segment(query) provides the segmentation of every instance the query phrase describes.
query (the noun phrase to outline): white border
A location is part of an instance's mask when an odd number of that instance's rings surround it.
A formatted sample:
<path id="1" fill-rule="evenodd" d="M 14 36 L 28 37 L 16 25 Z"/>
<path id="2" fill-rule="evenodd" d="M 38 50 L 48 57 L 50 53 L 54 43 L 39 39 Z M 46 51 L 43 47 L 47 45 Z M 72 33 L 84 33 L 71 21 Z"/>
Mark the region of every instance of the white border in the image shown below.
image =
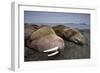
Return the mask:
<path id="1" fill-rule="evenodd" d="M 45 69 L 52 68 L 52 69 L 56 67 L 60 68 L 61 67 L 73 67 L 80 66 L 78 67 L 83 66 L 88 66 L 95 65 L 96 63 L 96 49 L 93 48 L 97 47 L 93 44 L 95 44 L 94 41 L 95 41 L 92 37 L 94 34 L 95 36 L 95 31 L 96 17 L 95 19 L 96 15 L 95 16 L 96 12 L 96 9 L 92 7 L 80 6 L 79 7 L 71 5 L 72 6 L 52 6 L 38 5 L 34 5 L 31 3 L 21 3 L 15 2 L 17 3 L 12 3 L 12 54 L 11 65 L 11 69 L 15 71 L 19 70 L 28 69 Z M 42 11 L 57 12 L 63 12 L 78 13 L 87 13 L 91 14 L 91 59 L 83 59 L 67 60 L 51 61 L 33 62 L 35 61 L 31 62 L 24 62 L 24 37 L 23 39 L 24 35 L 24 10 L 35 11 Z"/>

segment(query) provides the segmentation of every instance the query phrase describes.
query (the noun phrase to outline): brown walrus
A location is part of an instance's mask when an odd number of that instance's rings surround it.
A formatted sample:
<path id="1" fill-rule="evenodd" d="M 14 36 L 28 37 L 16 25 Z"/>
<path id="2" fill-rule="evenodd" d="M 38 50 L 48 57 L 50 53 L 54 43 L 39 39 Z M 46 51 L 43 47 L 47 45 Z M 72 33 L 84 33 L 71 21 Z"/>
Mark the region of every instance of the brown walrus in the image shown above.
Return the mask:
<path id="1" fill-rule="evenodd" d="M 33 32 L 37 30 L 38 28 L 39 30 L 39 26 L 34 24 L 29 24 L 25 23 L 24 26 L 24 32 L 25 38 L 28 38 L 32 33 Z"/>
<path id="2" fill-rule="evenodd" d="M 54 53 L 48 54 L 48 56 L 52 56 L 64 50 L 64 40 L 58 36 L 56 34 L 52 28 L 50 27 L 41 27 L 41 28 L 32 33 L 28 41 L 27 42 L 28 47 L 36 50 L 39 52 L 45 52 L 43 53 L 48 52 L 52 52 Z"/>
<path id="3" fill-rule="evenodd" d="M 65 25 L 58 25 L 56 26 L 51 27 L 53 28 L 53 29 L 56 33 L 56 34 L 64 39 L 74 42 L 74 43 L 82 45 L 85 44 L 85 40 L 86 41 L 84 36 L 82 35 L 78 29 L 76 29 L 64 26 Z"/>
<path id="4" fill-rule="evenodd" d="M 26 41 L 27 43 L 27 41 L 30 37 L 32 33 L 36 31 L 38 28 L 39 30 L 39 26 L 34 24 L 25 23 L 24 26 L 24 36 L 25 46 L 27 46 Z"/>

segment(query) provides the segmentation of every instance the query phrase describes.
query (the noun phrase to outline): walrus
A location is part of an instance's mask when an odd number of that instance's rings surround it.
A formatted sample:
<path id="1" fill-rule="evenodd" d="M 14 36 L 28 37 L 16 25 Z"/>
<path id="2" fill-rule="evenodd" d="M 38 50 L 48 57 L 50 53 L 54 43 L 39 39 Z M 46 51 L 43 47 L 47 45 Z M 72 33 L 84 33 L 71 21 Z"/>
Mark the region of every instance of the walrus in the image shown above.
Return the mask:
<path id="1" fill-rule="evenodd" d="M 62 25 L 56 25 L 58 26 L 54 26 L 52 27 L 54 31 L 55 31 L 57 35 L 63 38 L 63 39 L 71 41 L 77 44 L 84 45 L 86 41 L 84 36 L 82 35 L 78 29 L 72 28 Z"/>
<path id="2" fill-rule="evenodd" d="M 29 48 L 37 50 L 39 52 L 46 53 L 50 52 L 52 53 L 48 54 L 48 56 L 52 56 L 57 54 L 63 51 L 64 49 L 64 40 L 62 38 L 57 35 L 56 34 L 54 30 L 50 27 L 41 27 L 41 28 L 32 33 L 28 41 L 27 40 L 27 44 Z"/>
<path id="3" fill-rule="evenodd" d="M 33 32 L 37 30 L 38 28 L 39 30 L 39 26 L 34 24 L 29 24 L 25 23 L 24 26 L 24 32 L 25 38 L 28 38 L 32 33 Z"/>
<path id="4" fill-rule="evenodd" d="M 25 43 L 24 43 L 26 47 L 27 45 L 26 43 L 27 41 L 30 37 L 32 33 L 36 31 L 38 28 L 39 30 L 39 26 L 34 24 L 25 23 L 24 26 L 24 39 Z"/>

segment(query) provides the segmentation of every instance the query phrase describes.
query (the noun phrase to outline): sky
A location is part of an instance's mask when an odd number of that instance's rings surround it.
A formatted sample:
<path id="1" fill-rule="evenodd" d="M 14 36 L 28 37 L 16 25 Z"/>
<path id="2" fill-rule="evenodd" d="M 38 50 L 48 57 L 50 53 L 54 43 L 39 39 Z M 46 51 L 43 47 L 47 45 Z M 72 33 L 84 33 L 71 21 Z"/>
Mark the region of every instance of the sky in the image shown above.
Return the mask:
<path id="1" fill-rule="evenodd" d="M 63 24 L 67 23 L 71 23 L 83 25 L 87 24 L 85 25 L 90 25 L 90 14 L 76 13 L 71 13 L 57 12 L 50 12 L 36 11 L 24 11 L 24 23 L 33 23 L 42 24 L 45 23 L 50 24 L 54 23 L 52 24 L 56 23 L 54 24 L 63 23 L 61 24 L 65 23 Z M 75 26 L 74 24 L 73 26 Z"/>

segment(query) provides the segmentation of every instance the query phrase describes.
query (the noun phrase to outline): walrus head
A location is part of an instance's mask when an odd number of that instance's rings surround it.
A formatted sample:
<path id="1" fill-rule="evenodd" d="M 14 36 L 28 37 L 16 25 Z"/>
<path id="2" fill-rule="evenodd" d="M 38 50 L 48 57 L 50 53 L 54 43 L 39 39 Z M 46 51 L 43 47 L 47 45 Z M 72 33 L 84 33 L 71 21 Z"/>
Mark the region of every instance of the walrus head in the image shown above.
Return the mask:
<path id="1" fill-rule="evenodd" d="M 41 28 L 32 33 L 30 37 L 29 41 L 27 41 L 27 44 L 29 48 L 36 50 L 41 53 L 48 53 L 48 56 L 53 56 L 57 54 L 62 52 L 64 49 L 64 41 L 61 37 L 57 36 L 53 29 L 50 27 L 41 27 Z"/>
<path id="2" fill-rule="evenodd" d="M 71 28 L 63 25 L 58 25 L 53 27 L 52 27 L 58 36 L 62 37 L 63 39 L 71 41 L 77 44 L 84 45 L 85 43 L 85 39 L 84 35 L 82 35 L 78 29 Z"/>
<path id="3" fill-rule="evenodd" d="M 63 34 L 65 39 L 69 40 L 77 44 L 84 45 L 85 43 L 85 37 L 78 31 L 80 30 L 74 29 L 64 29 L 64 30 Z"/>

